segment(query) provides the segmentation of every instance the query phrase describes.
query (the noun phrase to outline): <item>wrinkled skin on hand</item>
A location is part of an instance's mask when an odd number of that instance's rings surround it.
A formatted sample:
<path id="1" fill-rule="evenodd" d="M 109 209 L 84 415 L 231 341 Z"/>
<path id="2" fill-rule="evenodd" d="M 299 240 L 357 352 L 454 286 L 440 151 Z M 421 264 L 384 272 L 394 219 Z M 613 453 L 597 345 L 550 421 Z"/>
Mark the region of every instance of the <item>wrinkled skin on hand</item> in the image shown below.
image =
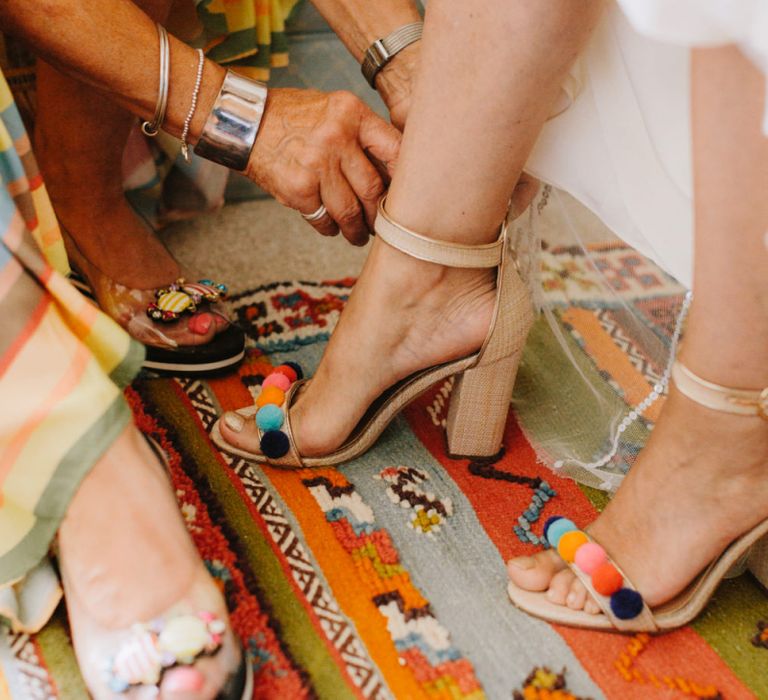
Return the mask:
<path id="1" fill-rule="evenodd" d="M 324 204 L 329 214 L 312 224 L 322 235 L 333 236 L 340 232 L 354 245 L 365 245 L 375 220 L 377 202 L 386 189 L 399 151 L 401 133 L 379 117 L 357 97 L 347 92 L 324 93 L 312 90 L 274 89 L 269 92 L 265 113 L 245 174 L 275 197 L 280 203 L 309 215 Z"/>

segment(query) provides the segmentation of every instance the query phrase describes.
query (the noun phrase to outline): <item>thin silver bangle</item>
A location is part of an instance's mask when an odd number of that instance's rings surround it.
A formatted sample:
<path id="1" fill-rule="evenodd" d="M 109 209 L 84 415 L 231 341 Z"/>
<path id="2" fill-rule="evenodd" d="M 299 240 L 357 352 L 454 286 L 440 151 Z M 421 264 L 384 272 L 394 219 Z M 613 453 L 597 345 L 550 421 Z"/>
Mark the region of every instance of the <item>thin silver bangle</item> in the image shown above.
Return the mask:
<path id="1" fill-rule="evenodd" d="M 152 121 L 143 121 L 141 125 L 141 129 L 144 134 L 148 136 L 153 137 L 157 135 L 165 120 L 168 102 L 170 63 L 170 46 L 167 31 L 161 24 L 157 23 L 160 51 L 158 99 L 154 116 Z"/>
<path id="2" fill-rule="evenodd" d="M 198 60 L 198 64 L 196 80 L 192 96 L 191 106 L 185 120 L 181 137 L 181 151 L 186 162 L 190 163 L 189 146 L 187 141 L 190 125 L 196 110 L 203 73 L 205 57 L 202 49 L 197 49 Z"/>

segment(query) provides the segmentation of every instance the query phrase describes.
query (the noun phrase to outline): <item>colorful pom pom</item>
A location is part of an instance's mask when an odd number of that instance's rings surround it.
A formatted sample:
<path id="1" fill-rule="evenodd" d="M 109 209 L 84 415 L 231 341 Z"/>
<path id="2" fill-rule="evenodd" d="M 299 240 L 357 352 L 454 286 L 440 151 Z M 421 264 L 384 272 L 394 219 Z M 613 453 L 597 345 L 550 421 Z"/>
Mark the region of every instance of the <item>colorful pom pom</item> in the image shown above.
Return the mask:
<path id="1" fill-rule="evenodd" d="M 264 433 L 261 439 L 260 444 L 262 454 L 271 459 L 279 459 L 288 453 L 290 446 L 288 436 L 280 430 L 272 430 Z"/>
<path id="2" fill-rule="evenodd" d="M 610 596 L 621 588 L 623 583 L 623 577 L 613 564 L 609 562 L 605 562 L 595 569 L 591 578 L 592 585 L 596 592 L 604 596 Z"/>
<path id="3" fill-rule="evenodd" d="M 612 594 L 610 598 L 610 606 L 613 613 L 618 619 L 627 620 L 635 618 L 642 612 L 644 605 L 642 597 L 637 591 L 626 588 L 622 588 Z"/>
<path id="4" fill-rule="evenodd" d="M 563 519 L 563 516 L 556 515 L 548 518 L 545 522 L 543 529 L 543 535 L 546 540 L 548 533 L 549 527 L 558 520 Z"/>
<path id="5" fill-rule="evenodd" d="M 560 518 L 549 526 L 547 534 L 547 539 L 551 546 L 556 549 L 561 536 L 567 532 L 579 529 L 572 521 L 566 518 Z"/>
<path id="6" fill-rule="evenodd" d="M 297 363 L 291 361 L 287 361 L 284 365 L 294 370 L 297 376 L 297 379 L 300 380 L 304 378 L 304 374 L 301 366 Z"/>
<path id="7" fill-rule="evenodd" d="M 571 563 L 573 562 L 578 549 L 589 541 L 586 534 L 579 530 L 574 530 L 565 533 L 561 536 L 557 546 L 558 553 L 566 562 Z"/>
<path id="8" fill-rule="evenodd" d="M 282 405 L 285 399 L 285 392 L 276 386 L 263 387 L 256 401 L 257 407 L 262 407 L 268 404 L 274 404 L 278 406 Z"/>
<path id="9" fill-rule="evenodd" d="M 579 569 L 588 575 L 592 574 L 598 567 L 607 561 L 607 555 L 604 549 L 600 545 L 593 542 L 587 542 L 577 549 L 574 560 Z"/>
<path id="10" fill-rule="evenodd" d="M 287 392 L 291 385 L 291 380 L 284 374 L 277 372 L 273 372 L 264 379 L 261 387 L 275 386 L 285 392 Z"/>
<path id="11" fill-rule="evenodd" d="M 273 404 L 268 404 L 259 409 L 256 415 L 256 422 L 258 427 L 263 431 L 279 430 L 282 426 L 284 421 L 284 414 L 281 408 Z"/>
<path id="12" fill-rule="evenodd" d="M 295 382 L 298 378 L 298 374 L 295 369 L 287 364 L 281 364 L 273 370 L 273 373 L 278 373 L 283 374 L 289 379 L 291 383 Z"/>

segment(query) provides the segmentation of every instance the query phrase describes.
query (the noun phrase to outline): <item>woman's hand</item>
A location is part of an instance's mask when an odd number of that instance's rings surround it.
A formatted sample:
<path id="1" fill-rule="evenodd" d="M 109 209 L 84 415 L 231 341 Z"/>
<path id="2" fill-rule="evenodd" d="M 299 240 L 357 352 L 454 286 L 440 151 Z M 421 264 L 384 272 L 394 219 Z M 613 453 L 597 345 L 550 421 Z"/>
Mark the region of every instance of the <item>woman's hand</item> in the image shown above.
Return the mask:
<path id="1" fill-rule="evenodd" d="M 385 122 L 353 94 L 345 92 L 324 93 L 312 90 L 272 89 L 269 94 L 261 126 L 245 173 L 283 204 L 305 214 L 312 214 L 323 204 L 328 212 L 325 217 L 310 223 L 323 235 L 334 236 L 340 231 L 354 245 L 365 245 L 373 226 L 378 200 L 384 192 L 398 154 L 401 136 L 397 129 Z"/>

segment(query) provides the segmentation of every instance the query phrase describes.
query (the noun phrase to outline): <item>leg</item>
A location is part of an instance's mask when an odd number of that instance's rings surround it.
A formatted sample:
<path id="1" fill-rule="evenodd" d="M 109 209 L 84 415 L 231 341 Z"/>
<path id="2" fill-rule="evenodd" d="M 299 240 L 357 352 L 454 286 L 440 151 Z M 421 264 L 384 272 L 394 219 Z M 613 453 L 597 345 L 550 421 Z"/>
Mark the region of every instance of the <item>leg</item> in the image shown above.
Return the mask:
<path id="1" fill-rule="evenodd" d="M 422 56 L 422 66 L 388 203 L 389 213 L 401 224 L 434 238 L 474 245 L 494 239 L 529 152 L 558 92 L 561 81 L 598 18 L 601 2 L 572 3 L 562 0 L 532 3 L 487 2 L 481 5 L 448 0 L 429 6 Z M 450 269 L 410 258 L 377 239 L 353 294 L 313 381 L 292 414 L 298 446 L 305 456 L 323 454 L 343 442 L 371 402 L 388 387 L 414 371 L 477 351 L 487 333 L 494 300 L 494 280 L 488 272 Z M 221 430 L 226 440 L 245 449 L 258 449 L 256 430 L 230 414 Z"/>
<path id="2" fill-rule="evenodd" d="M 104 686 L 103 666 L 116 651 L 127 630 L 135 623 L 149 621 L 174 610 L 183 613 L 212 612 L 223 620 L 227 619 L 226 607 L 218 588 L 210 578 L 184 527 L 170 485 L 155 456 L 136 429 L 130 425 L 100 459 L 83 482 L 71 503 L 59 531 L 59 556 L 67 606 L 77 654 L 85 679 L 94 698 L 114 697 Z M 164 700 L 199 700 L 216 696 L 237 668 L 240 659 L 237 644 L 231 632 L 227 631 L 220 651 L 214 656 L 202 658 L 191 668 L 170 669 L 163 677 L 160 696 Z M 125 697 L 146 697 L 135 692 Z"/>
<path id="3" fill-rule="evenodd" d="M 166 285 L 180 276 L 179 266 L 162 244 L 136 215 L 124 197 L 121 165 L 124 148 L 135 117 L 86 84 L 65 76 L 44 62 L 38 61 L 38 112 L 35 137 L 35 151 L 54 207 L 67 236 L 68 251 L 73 256 L 73 242 L 85 258 L 108 277 L 127 287 L 149 289 Z M 215 332 L 214 328 L 201 335 L 191 334 L 185 326 L 163 330 L 181 344 L 208 342 Z M 172 0 L 137 0 L 136 4 L 156 20 L 165 22 Z M 106 311 L 113 313 L 104 300 L 98 299 Z"/>
<path id="4" fill-rule="evenodd" d="M 768 283 L 768 250 L 765 235 L 768 225 L 768 139 L 759 131 L 764 97 L 764 77 L 735 47 L 694 51 L 692 96 L 695 188 L 695 295 L 681 358 L 694 372 L 714 382 L 732 387 L 755 388 L 768 386 Z M 760 419 L 716 413 L 691 401 L 672 388 L 662 415 L 645 450 L 607 509 L 589 529 L 639 587 L 650 606 L 670 599 L 733 539 L 768 516 L 768 481 L 764 478 L 768 451 L 768 424 Z M 549 590 L 550 600 L 578 608 L 596 609 L 569 572 L 562 570 L 557 556 L 548 552 L 511 561 L 508 574 L 517 585 L 534 590 Z M 627 532 L 633 533 L 631 545 L 625 540 Z"/>

